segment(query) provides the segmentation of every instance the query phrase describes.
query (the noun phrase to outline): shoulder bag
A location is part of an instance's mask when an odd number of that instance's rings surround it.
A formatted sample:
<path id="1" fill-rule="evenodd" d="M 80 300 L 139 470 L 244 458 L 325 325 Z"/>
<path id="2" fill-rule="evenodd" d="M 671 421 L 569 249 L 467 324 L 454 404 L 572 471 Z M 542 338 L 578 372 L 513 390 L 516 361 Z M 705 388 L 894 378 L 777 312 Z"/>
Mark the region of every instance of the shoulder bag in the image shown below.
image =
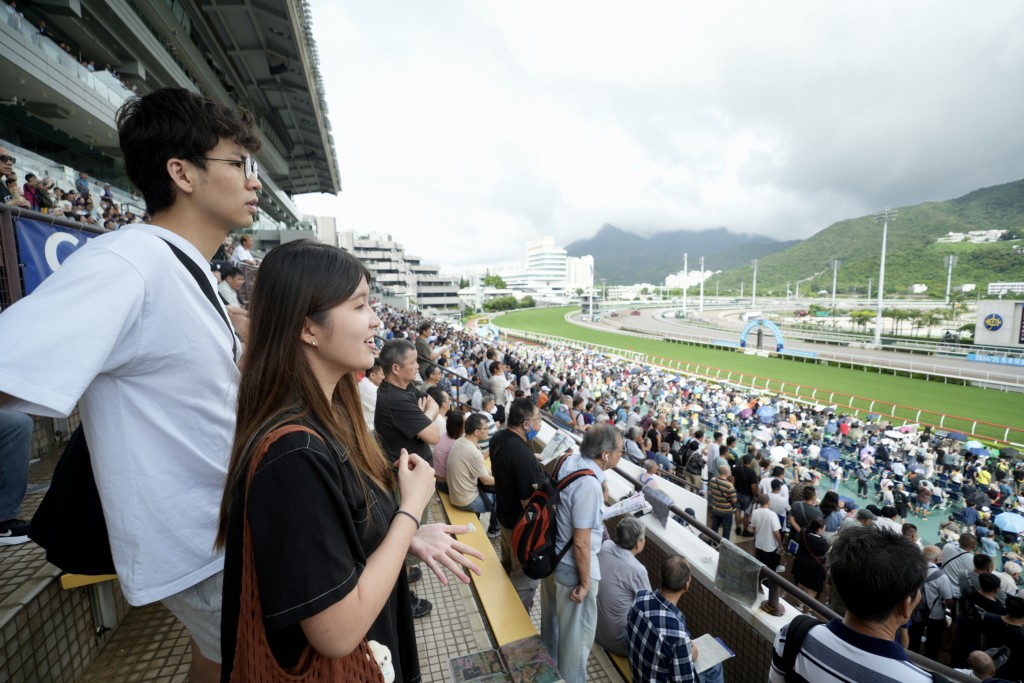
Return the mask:
<path id="1" fill-rule="evenodd" d="M 261 441 L 247 473 L 243 514 L 243 538 L 240 601 L 234 663 L 230 678 L 231 683 L 261 683 L 361 682 L 384 683 L 384 678 L 364 635 L 357 648 L 344 658 L 329 658 L 316 651 L 308 642 L 294 668 L 286 670 L 279 665 L 270 648 L 266 633 L 253 552 L 251 530 L 247 516 L 249 492 L 253 475 L 273 442 L 290 432 L 303 431 L 321 438 L 315 431 L 300 425 L 286 425 L 271 432 Z"/>

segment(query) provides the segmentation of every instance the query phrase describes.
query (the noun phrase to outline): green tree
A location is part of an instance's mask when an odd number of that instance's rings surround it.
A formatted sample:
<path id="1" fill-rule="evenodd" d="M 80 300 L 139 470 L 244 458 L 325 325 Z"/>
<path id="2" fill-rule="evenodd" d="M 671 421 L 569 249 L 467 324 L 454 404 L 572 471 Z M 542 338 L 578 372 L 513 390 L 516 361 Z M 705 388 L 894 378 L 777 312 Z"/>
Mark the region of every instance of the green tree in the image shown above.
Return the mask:
<path id="1" fill-rule="evenodd" d="M 536 303 L 533 297 L 528 295 L 520 299 L 518 303 L 520 308 L 527 308 L 536 306 Z"/>
<path id="2" fill-rule="evenodd" d="M 508 288 L 506 282 L 498 275 L 486 274 L 483 279 L 484 286 L 491 286 L 500 289 Z"/>
<path id="3" fill-rule="evenodd" d="M 917 319 L 918 327 L 929 329 L 936 327 L 942 322 L 943 318 L 937 310 L 924 310 L 919 312 Z"/>
<path id="4" fill-rule="evenodd" d="M 493 312 L 509 310 L 517 308 L 519 304 L 513 295 L 508 295 L 506 296 L 497 297 L 484 303 L 484 307 L 485 311 Z"/>
<path id="5" fill-rule="evenodd" d="M 584 292 L 584 289 L 579 287 L 575 289 L 575 294 L 578 296 L 582 296 Z"/>
<path id="6" fill-rule="evenodd" d="M 856 310 L 850 312 L 851 321 L 856 325 L 862 328 L 862 331 L 866 329 L 867 323 L 874 318 L 875 313 L 869 310 Z"/>
<path id="7" fill-rule="evenodd" d="M 459 288 L 462 289 L 466 288 L 470 286 L 470 281 L 465 277 L 461 277 L 459 283 Z"/>

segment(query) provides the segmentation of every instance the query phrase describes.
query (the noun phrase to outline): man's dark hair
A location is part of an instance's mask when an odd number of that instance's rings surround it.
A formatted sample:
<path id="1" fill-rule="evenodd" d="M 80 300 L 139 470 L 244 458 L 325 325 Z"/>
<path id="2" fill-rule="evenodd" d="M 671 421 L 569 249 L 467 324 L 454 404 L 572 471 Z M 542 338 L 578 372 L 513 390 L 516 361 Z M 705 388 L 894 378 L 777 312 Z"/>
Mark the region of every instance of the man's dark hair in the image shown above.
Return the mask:
<path id="1" fill-rule="evenodd" d="M 426 392 L 429 397 L 434 400 L 436 404 L 440 407 L 443 403 L 446 397 L 450 400 L 450 395 L 438 386 L 432 386 L 426 389 Z"/>
<path id="2" fill-rule="evenodd" d="M 817 492 L 814 486 L 806 486 L 803 490 L 802 497 L 803 501 L 809 501 L 813 500 Z"/>
<path id="3" fill-rule="evenodd" d="M 774 491 L 781 490 L 782 486 L 782 482 L 777 479 L 772 479 L 770 483 L 770 488 Z"/>
<path id="4" fill-rule="evenodd" d="M 421 333 L 431 330 L 432 325 L 433 324 L 429 321 L 423 321 L 416 330 Z"/>
<path id="5" fill-rule="evenodd" d="M 371 367 L 367 369 L 366 374 L 370 374 L 376 371 L 384 372 L 384 368 L 381 363 L 379 359 L 376 359 Z"/>
<path id="6" fill-rule="evenodd" d="M 735 444 L 737 440 L 735 436 L 730 435 L 730 436 L 726 438 L 726 445 L 730 447 L 734 445 Z"/>
<path id="7" fill-rule="evenodd" d="M 386 375 L 394 374 L 394 365 L 400 365 L 404 363 L 410 351 L 415 352 L 415 346 L 411 341 L 401 338 L 396 338 L 386 342 L 381 349 L 379 356 L 379 361 L 385 371 Z"/>
<path id="8" fill-rule="evenodd" d="M 463 435 L 464 431 L 464 426 L 468 421 L 463 413 L 456 410 L 451 410 L 446 419 L 446 432 L 449 437 L 453 439 L 457 439 Z"/>
<path id="9" fill-rule="evenodd" d="M 704 435 L 704 431 L 702 430 L 697 430 L 694 434 L 694 438 L 699 439 L 697 440 L 702 439 Z"/>
<path id="10" fill-rule="evenodd" d="M 991 573 L 983 573 L 978 578 L 981 590 L 985 592 L 991 592 L 1000 589 L 1001 581 L 998 577 Z"/>
<path id="11" fill-rule="evenodd" d="M 1024 618 L 1024 598 L 1017 596 L 1007 596 L 1005 602 L 1005 607 L 1007 611 L 1007 616 L 1016 619 Z"/>
<path id="12" fill-rule="evenodd" d="M 780 477 L 784 475 L 785 469 L 781 466 L 777 465 L 773 467 L 771 474 L 772 477 Z"/>
<path id="13" fill-rule="evenodd" d="M 981 553 L 973 555 L 974 568 L 980 571 L 990 571 L 994 566 L 994 560 L 989 556 Z"/>
<path id="14" fill-rule="evenodd" d="M 962 533 L 959 539 L 959 545 L 961 549 L 967 551 L 975 549 L 978 546 L 977 537 L 969 533 Z"/>
<path id="15" fill-rule="evenodd" d="M 262 145 L 252 113 L 244 109 L 217 103 L 203 96 L 185 89 L 167 88 L 127 100 L 118 111 L 116 117 L 120 145 L 128 176 L 143 195 L 150 215 L 168 209 L 175 201 L 176 191 L 165 167 L 171 158 L 186 159 L 205 171 L 207 163 L 199 159 L 219 144 L 221 139 L 231 140 L 254 156 Z"/>
<path id="16" fill-rule="evenodd" d="M 532 398 L 525 397 L 516 399 L 512 402 L 508 409 L 507 422 L 507 427 L 521 427 L 528 419 L 532 417 L 536 407 Z"/>
<path id="17" fill-rule="evenodd" d="M 469 434 L 487 425 L 487 418 L 483 415 L 479 413 L 472 413 L 465 419 L 465 433 Z"/>
<path id="18" fill-rule="evenodd" d="M 927 563 L 917 545 L 890 530 L 858 526 L 845 530 L 836 536 L 827 554 L 827 566 L 834 584 L 849 612 L 862 619 L 870 621 L 885 621 L 904 598 L 916 596 L 924 582 L 927 570 Z"/>
<path id="19" fill-rule="evenodd" d="M 662 589 L 675 593 L 682 590 L 691 576 L 691 569 L 689 563 L 680 555 L 671 555 L 664 558 L 661 565 Z"/>
<path id="20" fill-rule="evenodd" d="M 222 279 L 227 279 L 228 277 L 232 277 L 242 275 L 242 270 L 239 268 L 232 265 L 224 265 L 220 270 Z"/>

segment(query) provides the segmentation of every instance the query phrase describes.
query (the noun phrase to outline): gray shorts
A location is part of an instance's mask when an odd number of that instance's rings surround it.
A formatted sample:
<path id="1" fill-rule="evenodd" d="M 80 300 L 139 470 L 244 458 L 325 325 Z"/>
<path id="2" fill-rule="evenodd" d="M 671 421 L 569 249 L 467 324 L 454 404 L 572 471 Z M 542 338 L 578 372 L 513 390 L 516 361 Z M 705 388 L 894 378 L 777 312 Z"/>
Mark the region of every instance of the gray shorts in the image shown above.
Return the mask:
<path id="1" fill-rule="evenodd" d="M 216 663 L 221 663 L 221 623 L 223 580 L 223 571 L 220 571 L 197 584 L 165 598 L 161 601 L 186 628 L 197 644 L 203 656 Z"/>

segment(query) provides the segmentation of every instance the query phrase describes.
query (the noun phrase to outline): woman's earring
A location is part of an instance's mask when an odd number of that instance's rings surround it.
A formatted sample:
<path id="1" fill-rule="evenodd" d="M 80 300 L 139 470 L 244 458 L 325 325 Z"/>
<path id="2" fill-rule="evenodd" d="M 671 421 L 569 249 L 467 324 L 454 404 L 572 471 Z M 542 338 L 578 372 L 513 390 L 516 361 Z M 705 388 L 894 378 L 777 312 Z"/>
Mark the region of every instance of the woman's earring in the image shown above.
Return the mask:
<path id="1" fill-rule="evenodd" d="M 311 346 L 316 347 L 317 347 L 317 343 L 315 339 L 312 339 L 310 342 Z"/>

